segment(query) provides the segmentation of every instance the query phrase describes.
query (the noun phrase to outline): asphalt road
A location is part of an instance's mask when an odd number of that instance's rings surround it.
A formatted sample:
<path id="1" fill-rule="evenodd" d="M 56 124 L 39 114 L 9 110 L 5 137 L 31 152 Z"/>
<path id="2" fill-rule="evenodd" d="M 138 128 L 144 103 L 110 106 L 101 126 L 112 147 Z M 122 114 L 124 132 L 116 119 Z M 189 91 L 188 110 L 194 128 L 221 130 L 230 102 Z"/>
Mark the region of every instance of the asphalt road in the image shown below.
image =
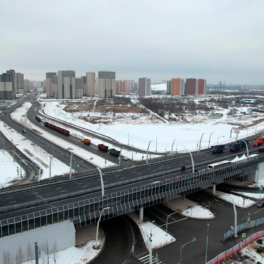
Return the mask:
<path id="1" fill-rule="evenodd" d="M 107 152 L 102 151 L 98 149 L 98 147 L 92 144 L 90 145 L 86 145 L 77 138 L 73 136 L 66 136 L 56 131 L 44 126 L 43 122 L 38 122 L 35 118 L 36 115 L 38 115 L 36 110 L 38 106 L 38 103 L 33 103 L 27 114 L 28 119 L 35 125 L 48 132 L 66 141 L 76 145 L 79 147 L 84 149 L 99 156 L 116 164 L 120 164 L 118 158 L 112 155 L 111 155 Z M 121 160 L 122 164 L 129 165 L 135 164 L 134 163 L 134 162 L 130 160 L 126 161 Z M 48 120 L 48 122 L 53 123 L 55 122 L 53 122 Z"/>
<path id="2" fill-rule="evenodd" d="M 38 145 L 47 151 L 48 153 L 56 158 L 66 164 L 70 164 L 70 153 L 67 151 L 51 143 L 47 140 L 43 138 L 35 133 L 29 130 L 27 130 L 27 138 L 37 145 Z M 18 132 L 22 134 L 23 127 L 20 125 L 14 122 L 10 117 L 10 113 L 14 111 L 14 110 L 25 102 L 28 101 L 32 101 L 36 98 L 34 94 L 29 94 L 17 103 L 17 104 L 6 110 L 7 114 L 1 113 L 0 116 L 3 121 Z M 79 164 L 78 171 L 88 171 L 95 168 L 93 165 L 75 156 L 73 165 L 75 165 Z"/>
<path id="3" fill-rule="evenodd" d="M 209 225 L 208 261 L 217 255 L 233 246 L 243 240 L 240 232 L 237 239 L 233 238 L 223 242 L 222 241 L 224 233 L 230 230 L 230 226 L 234 226 L 234 216 L 233 205 L 215 197 L 205 192 L 201 191 L 187 196 L 187 198 L 208 208 L 211 202 L 210 209 L 216 217 L 210 220 L 202 220 L 187 218 L 178 214 L 173 215 L 169 220 L 169 231 L 176 237 L 176 242 L 154 251 L 154 254 L 158 253 L 159 258 L 162 263 L 171 264 L 179 263 L 180 251 L 180 246 L 189 241 L 194 237 L 196 237 L 196 241 L 186 245 L 182 251 L 182 263 L 186 264 L 193 263 L 204 263 L 205 259 L 207 228 L 207 223 L 211 224 Z M 155 220 L 158 226 L 165 226 L 167 215 L 173 212 L 172 210 L 160 204 L 145 209 L 145 213 L 151 220 Z M 251 220 L 255 220 L 263 217 L 264 208 L 259 208 L 255 205 L 247 209 L 242 209 L 237 207 L 238 224 L 246 223 L 248 213 L 251 213 Z M 246 231 L 247 237 L 256 232 L 263 229 L 263 225 Z M 130 264 L 142 263 L 141 261 L 131 258 Z"/>

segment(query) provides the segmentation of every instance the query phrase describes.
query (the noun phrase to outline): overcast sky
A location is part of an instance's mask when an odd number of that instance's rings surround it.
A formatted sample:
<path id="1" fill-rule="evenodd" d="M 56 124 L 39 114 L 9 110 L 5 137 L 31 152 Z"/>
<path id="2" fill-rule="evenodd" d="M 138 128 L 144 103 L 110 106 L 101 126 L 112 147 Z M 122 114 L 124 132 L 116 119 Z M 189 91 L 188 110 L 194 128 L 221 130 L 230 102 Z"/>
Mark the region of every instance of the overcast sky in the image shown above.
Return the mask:
<path id="1" fill-rule="evenodd" d="M 0 74 L 8 69 L 14 69 L 18 72 L 24 73 L 26 78 L 37 80 L 45 80 L 45 73 L 49 71 L 68 70 L 75 70 L 77 78 L 89 71 L 107 70 L 116 71 L 116 79 L 137 79 L 141 77 L 150 77 L 153 83 L 177 77 L 186 78 L 206 78 L 208 83 L 217 83 L 221 80 L 227 83 L 264 84 L 264 14 L 264 0 L 258 0 L 247 1 L 241 0 L 124 0 L 0 0 Z"/>

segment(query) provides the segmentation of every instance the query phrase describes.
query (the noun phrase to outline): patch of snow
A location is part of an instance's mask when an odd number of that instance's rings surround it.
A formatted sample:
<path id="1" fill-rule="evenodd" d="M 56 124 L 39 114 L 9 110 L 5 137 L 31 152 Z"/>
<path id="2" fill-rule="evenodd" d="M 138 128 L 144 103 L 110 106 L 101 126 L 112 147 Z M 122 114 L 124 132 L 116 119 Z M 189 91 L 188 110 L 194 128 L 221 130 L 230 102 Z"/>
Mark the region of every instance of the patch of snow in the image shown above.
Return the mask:
<path id="1" fill-rule="evenodd" d="M 258 199 L 260 200 L 264 198 L 264 193 L 255 193 L 241 192 L 234 192 L 234 193 L 245 196 L 252 198 Z"/>
<path id="2" fill-rule="evenodd" d="M 181 211 L 181 215 L 186 216 L 191 218 L 202 219 L 213 219 L 214 217 L 214 216 L 211 211 L 199 205 L 198 205 L 193 206 L 193 207 L 183 211 L 182 213 Z"/>
<path id="3" fill-rule="evenodd" d="M 54 254 L 50 254 L 49 257 L 49 264 L 85 264 L 89 262 L 93 259 L 99 254 L 102 249 L 104 241 L 104 237 L 103 239 L 98 238 L 98 244 L 101 248 L 97 250 L 92 249 L 95 244 L 95 240 L 90 241 L 83 246 L 79 247 L 72 247 L 67 249 L 63 251 L 60 251 L 55 254 L 55 260 L 57 261 L 54 261 Z M 30 264 L 33 262 L 31 261 L 26 261 L 28 262 L 23 262 L 23 264 Z M 46 264 L 41 260 L 43 259 L 39 259 L 39 264 Z"/>
<path id="4" fill-rule="evenodd" d="M 19 163 L 13 161 L 13 157 L 6 151 L 2 150 L 0 150 L 0 172 L 1 170 L 0 177 L 0 188 L 3 188 L 8 186 L 11 185 L 13 180 L 18 180 L 24 178 L 26 174 L 22 166 L 21 167 L 21 174 L 22 178 L 20 178 L 20 164 L 17 164 Z M 17 170 L 18 168 L 18 172 L 17 174 Z"/>
<path id="5" fill-rule="evenodd" d="M 33 162 L 40 168 L 41 168 L 43 172 L 41 176 L 41 179 L 48 178 L 49 176 L 49 164 L 50 160 L 49 158 L 50 154 L 40 147 L 24 137 L 24 136 L 7 126 L 4 122 L 0 121 L 0 130 L 9 141 L 14 145 Z M 53 157 L 51 165 L 51 176 L 61 175 L 67 173 L 69 173 L 69 166 L 68 166 L 57 159 Z"/>
<path id="6" fill-rule="evenodd" d="M 139 223 L 139 227 L 145 243 L 146 247 L 149 248 L 148 246 L 149 236 L 150 238 L 150 233 L 152 233 L 152 237 L 151 248 L 154 249 L 160 248 L 177 240 L 169 234 L 168 233 L 166 237 L 166 232 L 157 226 L 149 222 L 145 222 L 140 224 Z"/>

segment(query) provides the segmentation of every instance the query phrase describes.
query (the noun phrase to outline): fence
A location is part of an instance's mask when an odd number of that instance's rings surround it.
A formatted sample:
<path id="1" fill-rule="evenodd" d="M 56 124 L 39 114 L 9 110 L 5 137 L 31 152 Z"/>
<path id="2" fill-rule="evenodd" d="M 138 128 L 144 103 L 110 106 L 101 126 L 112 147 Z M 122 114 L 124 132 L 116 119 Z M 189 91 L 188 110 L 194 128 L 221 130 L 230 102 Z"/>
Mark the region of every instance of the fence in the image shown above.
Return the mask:
<path id="1" fill-rule="evenodd" d="M 252 228 L 258 226 L 262 224 L 264 224 L 264 217 L 261 218 L 256 220 L 255 220 L 247 222 L 237 226 L 237 232 L 240 232 L 246 229 Z M 224 241 L 228 238 L 234 235 L 234 230 L 230 230 L 226 232 L 223 237 L 223 241 Z"/>
<path id="2" fill-rule="evenodd" d="M 219 263 L 229 258 L 234 254 L 238 252 L 248 245 L 250 243 L 261 237 L 263 237 L 264 233 L 264 231 L 260 231 L 252 235 L 246 239 L 236 245 L 230 249 L 226 251 L 221 253 L 213 259 L 206 263 L 209 264 L 214 264 Z"/>

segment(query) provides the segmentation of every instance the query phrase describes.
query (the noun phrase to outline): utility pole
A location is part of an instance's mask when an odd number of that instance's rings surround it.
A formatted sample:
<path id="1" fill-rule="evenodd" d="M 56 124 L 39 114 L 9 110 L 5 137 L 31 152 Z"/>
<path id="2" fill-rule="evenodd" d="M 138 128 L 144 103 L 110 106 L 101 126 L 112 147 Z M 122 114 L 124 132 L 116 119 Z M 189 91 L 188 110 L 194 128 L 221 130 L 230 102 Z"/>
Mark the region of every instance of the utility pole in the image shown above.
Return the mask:
<path id="1" fill-rule="evenodd" d="M 36 241 L 35 243 L 35 264 L 39 264 L 38 251 L 38 245 Z"/>

